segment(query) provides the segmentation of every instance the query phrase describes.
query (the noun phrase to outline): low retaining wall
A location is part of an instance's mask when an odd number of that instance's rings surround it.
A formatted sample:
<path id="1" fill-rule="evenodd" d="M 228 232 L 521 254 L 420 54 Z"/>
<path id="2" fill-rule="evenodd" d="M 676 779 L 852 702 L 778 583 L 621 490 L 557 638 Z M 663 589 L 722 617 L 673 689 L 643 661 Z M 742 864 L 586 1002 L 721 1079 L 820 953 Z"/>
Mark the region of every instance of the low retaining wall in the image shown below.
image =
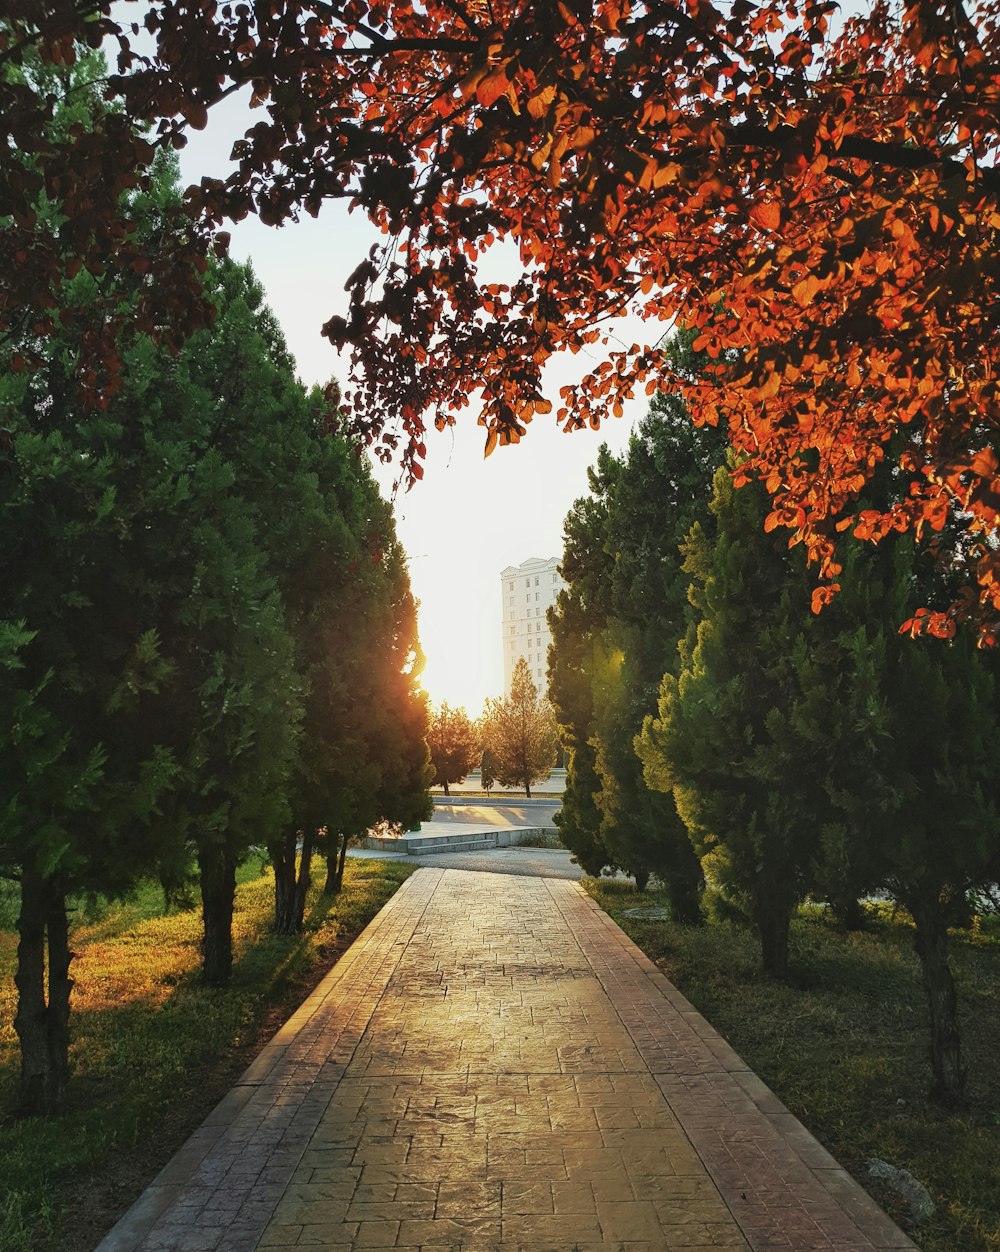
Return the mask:
<path id="1" fill-rule="evenodd" d="M 453 834 L 423 835 L 419 833 L 406 834 L 397 838 L 389 837 L 369 837 L 362 841 L 359 846 L 371 850 L 388 851 L 416 855 L 454 851 L 481 850 L 518 845 L 530 837 L 550 837 L 552 832 L 549 828 L 511 828 L 481 831 L 460 831 Z"/>

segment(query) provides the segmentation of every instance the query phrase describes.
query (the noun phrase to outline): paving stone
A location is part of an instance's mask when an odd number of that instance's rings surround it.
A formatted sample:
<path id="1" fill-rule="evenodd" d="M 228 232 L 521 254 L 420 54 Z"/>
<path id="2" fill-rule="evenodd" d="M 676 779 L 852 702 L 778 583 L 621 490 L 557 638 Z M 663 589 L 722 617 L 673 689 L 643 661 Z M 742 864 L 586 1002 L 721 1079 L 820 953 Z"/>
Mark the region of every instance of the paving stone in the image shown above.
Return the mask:
<path id="1" fill-rule="evenodd" d="M 882 1252 L 914 1246 L 652 964 L 573 882 L 424 868 L 410 879 L 262 1052 L 243 1078 L 100 1247 L 99 1252 L 221 1252 L 295 1248 L 423 1250 L 682 1252 L 704 1247 L 726 1252 L 785 1248 L 798 1252 Z"/>

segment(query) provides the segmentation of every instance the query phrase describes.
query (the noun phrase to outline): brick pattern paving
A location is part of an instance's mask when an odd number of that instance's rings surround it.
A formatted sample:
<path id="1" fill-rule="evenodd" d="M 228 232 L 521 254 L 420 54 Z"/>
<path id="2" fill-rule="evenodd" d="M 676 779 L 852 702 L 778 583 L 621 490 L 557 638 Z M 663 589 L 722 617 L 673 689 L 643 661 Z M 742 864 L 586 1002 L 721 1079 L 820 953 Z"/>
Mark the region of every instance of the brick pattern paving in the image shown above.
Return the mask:
<path id="1" fill-rule="evenodd" d="M 738 1249 L 900 1249 L 914 1246 L 812 1138 L 723 1041 L 575 883 L 425 868 L 407 882 L 325 981 L 286 1024 L 229 1096 L 100 1246 L 99 1252 L 248 1252 L 252 1249 L 465 1249 L 660 1252 L 693 1248 Z"/>

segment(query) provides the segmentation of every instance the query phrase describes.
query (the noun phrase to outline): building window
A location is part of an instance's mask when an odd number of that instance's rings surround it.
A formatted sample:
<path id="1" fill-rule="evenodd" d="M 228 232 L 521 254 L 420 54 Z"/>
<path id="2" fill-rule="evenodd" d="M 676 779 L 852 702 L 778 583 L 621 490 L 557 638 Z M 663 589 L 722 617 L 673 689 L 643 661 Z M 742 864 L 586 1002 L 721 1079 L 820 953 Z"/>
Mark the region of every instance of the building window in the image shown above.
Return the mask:
<path id="1" fill-rule="evenodd" d="M 526 578 L 525 583 L 526 587 L 530 587 L 530 578 Z"/>
<path id="2" fill-rule="evenodd" d="M 537 602 L 539 599 L 539 594 L 537 591 L 535 594 L 535 601 Z"/>
<path id="3" fill-rule="evenodd" d="M 536 576 L 534 580 L 534 584 L 537 588 L 539 585 L 539 578 Z"/>
<path id="4" fill-rule="evenodd" d="M 508 583 L 508 590 L 512 592 L 514 589 L 514 584 L 512 581 Z"/>

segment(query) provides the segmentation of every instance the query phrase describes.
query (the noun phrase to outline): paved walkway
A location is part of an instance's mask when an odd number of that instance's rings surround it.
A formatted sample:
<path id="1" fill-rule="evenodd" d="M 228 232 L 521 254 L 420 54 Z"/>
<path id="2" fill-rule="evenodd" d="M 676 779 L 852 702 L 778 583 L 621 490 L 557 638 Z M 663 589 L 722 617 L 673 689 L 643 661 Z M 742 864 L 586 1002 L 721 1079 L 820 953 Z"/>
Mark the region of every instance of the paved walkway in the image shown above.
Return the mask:
<path id="1" fill-rule="evenodd" d="M 252 1249 L 467 1249 L 659 1252 L 694 1248 L 819 1250 L 901 1249 L 914 1247 L 575 882 L 425 868 L 410 878 L 320 986 L 268 1045 L 245 1076 L 99 1247 L 101 1252 L 241 1252 Z"/>

